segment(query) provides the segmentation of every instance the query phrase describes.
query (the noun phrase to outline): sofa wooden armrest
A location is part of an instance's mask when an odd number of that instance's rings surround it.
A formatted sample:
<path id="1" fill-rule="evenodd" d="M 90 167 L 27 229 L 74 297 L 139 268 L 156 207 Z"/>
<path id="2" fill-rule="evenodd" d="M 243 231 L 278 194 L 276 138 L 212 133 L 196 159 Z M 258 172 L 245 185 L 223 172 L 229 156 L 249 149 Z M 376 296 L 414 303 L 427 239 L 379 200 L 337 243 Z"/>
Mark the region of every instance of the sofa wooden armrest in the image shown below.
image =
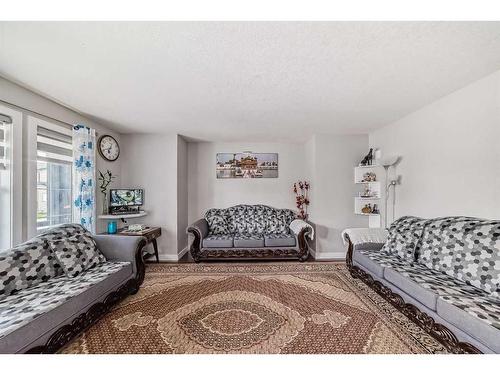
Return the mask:
<path id="1" fill-rule="evenodd" d="M 200 254 L 203 239 L 207 236 L 209 231 L 208 222 L 203 218 L 193 223 L 186 228 L 186 233 L 194 235 L 194 239 L 190 247 L 190 251 L 191 255 L 195 261 L 195 262 L 199 261 L 199 252 Z"/>

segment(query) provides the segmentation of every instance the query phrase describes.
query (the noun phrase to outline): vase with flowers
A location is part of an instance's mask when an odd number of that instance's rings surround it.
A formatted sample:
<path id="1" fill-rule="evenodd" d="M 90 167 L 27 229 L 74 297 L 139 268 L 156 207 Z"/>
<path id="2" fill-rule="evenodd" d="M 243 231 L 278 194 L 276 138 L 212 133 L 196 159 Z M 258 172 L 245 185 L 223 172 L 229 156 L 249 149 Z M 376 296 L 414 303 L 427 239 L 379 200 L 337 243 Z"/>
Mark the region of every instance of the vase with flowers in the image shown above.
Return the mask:
<path id="1" fill-rule="evenodd" d="M 293 191 L 296 197 L 296 206 L 299 211 L 298 219 L 299 218 L 303 220 L 307 220 L 308 216 L 308 207 L 310 203 L 309 198 L 309 192 L 310 186 L 309 182 L 305 181 L 299 181 L 293 184 Z"/>
<path id="2" fill-rule="evenodd" d="M 100 190 L 103 195 L 103 201 L 102 214 L 104 215 L 108 214 L 108 206 L 107 189 L 109 185 L 116 177 L 117 176 L 114 176 L 110 170 L 108 170 L 104 173 L 103 174 L 100 170 L 98 179 L 100 182 Z"/>

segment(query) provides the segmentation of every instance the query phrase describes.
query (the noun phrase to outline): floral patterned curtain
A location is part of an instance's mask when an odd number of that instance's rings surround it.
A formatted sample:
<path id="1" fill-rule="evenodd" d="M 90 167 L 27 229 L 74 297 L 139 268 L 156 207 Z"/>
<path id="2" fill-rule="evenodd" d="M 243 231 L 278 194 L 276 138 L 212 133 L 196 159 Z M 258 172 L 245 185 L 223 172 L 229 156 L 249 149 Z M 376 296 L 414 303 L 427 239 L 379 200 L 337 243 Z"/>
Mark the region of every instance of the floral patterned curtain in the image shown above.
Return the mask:
<path id="1" fill-rule="evenodd" d="M 95 233 L 96 207 L 95 184 L 95 130 L 83 125 L 77 125 L 73 127 L 73 157 L 74 161 L 73 168 L 73 200 L 74 204 L 73 211 L 73 221 L 80 224 L 93 233 Z"/>

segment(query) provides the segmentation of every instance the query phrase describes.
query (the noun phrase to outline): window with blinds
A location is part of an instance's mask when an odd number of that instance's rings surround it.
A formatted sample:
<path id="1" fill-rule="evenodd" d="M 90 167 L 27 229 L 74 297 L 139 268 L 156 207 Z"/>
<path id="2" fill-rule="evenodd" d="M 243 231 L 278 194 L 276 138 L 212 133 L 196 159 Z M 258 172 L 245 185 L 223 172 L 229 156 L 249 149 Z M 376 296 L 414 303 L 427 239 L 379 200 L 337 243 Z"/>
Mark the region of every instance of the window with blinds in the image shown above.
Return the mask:
<path id="1" fill-rule="evenodd" d="M 42 230 L 54 225 L 69 223 L 72 221 L 72 134 L 70 129 L 65 127 L 45 123 L 37 126 L 37 207 L 37 230 Z"/>

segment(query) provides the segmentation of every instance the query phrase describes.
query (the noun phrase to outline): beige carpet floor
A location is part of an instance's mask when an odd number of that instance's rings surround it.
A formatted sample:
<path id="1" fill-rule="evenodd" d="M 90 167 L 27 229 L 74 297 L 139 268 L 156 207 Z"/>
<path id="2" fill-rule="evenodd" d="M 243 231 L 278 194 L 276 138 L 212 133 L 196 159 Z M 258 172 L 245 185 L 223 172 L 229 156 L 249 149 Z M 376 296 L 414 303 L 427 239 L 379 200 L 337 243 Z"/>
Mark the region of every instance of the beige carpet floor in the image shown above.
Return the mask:
<path id="1" fill-rule="evenodd" d="M 427 334 L 359 280 L 352 279 L 343 263 L 299 263 L 284 262 L 280 263 L 228 263 L 206 264 L 148 264 L 145 281 L 138 293 L 125 299 L 110 313 L 63 349 L 62 353 L 313 353 L 445 353 L 443 346 Z"/>

